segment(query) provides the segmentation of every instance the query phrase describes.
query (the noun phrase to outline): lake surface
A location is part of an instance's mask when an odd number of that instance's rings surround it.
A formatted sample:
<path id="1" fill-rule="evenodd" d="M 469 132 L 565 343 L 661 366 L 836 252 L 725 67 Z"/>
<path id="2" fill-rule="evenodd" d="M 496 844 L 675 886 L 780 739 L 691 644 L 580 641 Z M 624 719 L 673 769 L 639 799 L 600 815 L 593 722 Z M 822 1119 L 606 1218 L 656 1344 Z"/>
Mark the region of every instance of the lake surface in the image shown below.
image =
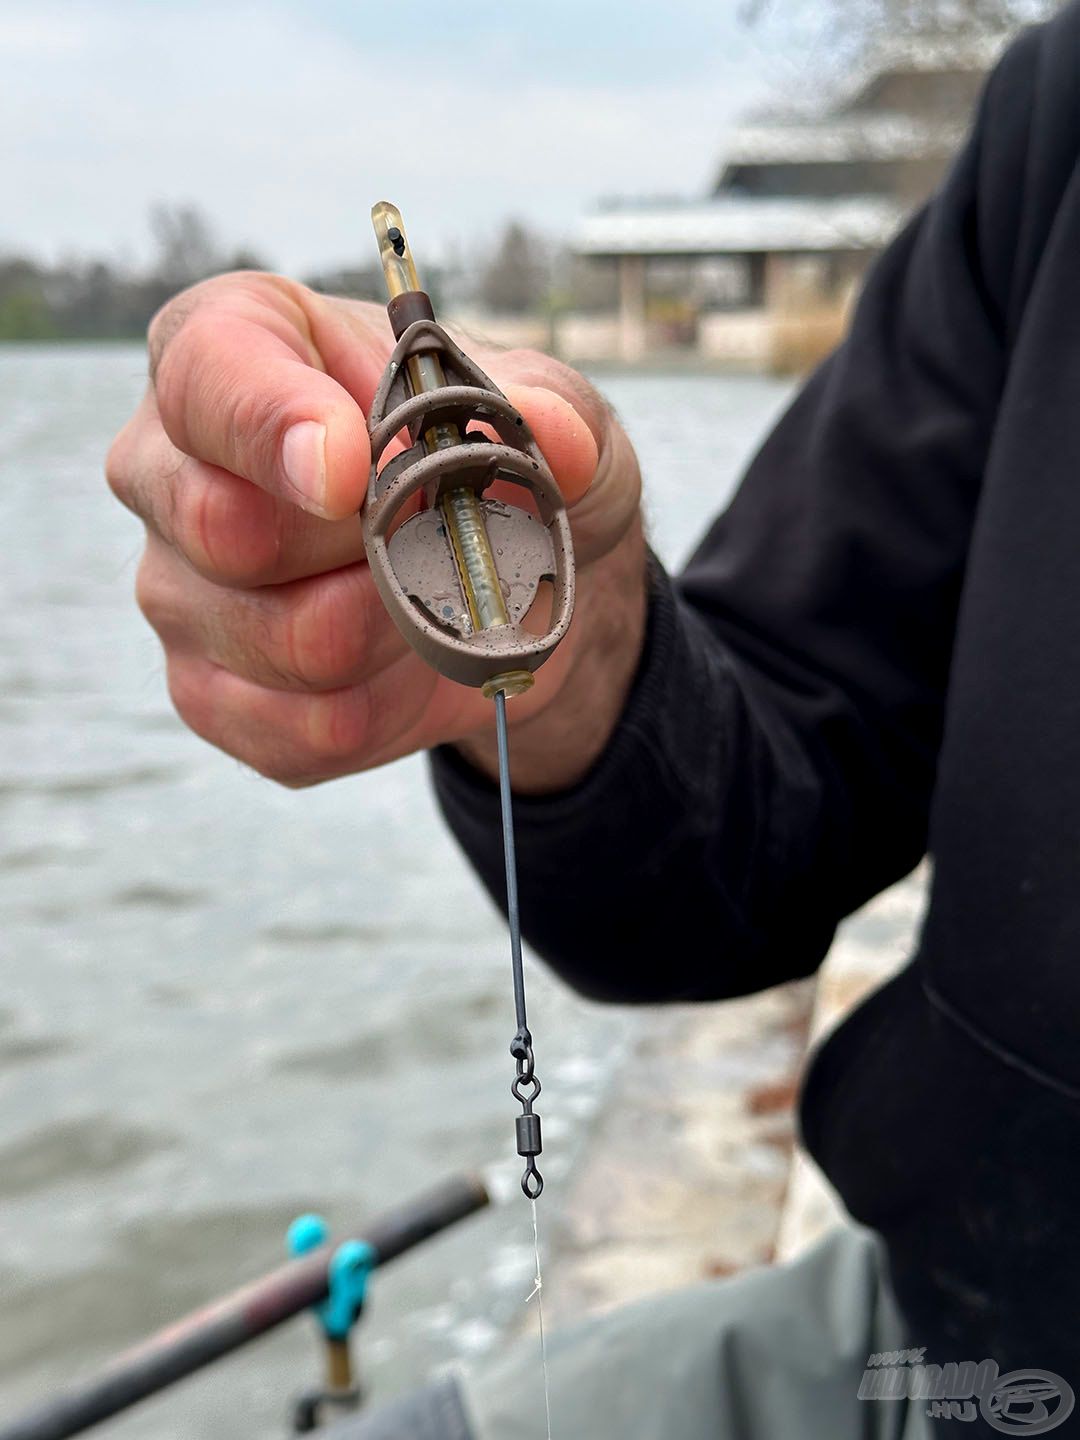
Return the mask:
<path id="1" fill-rule="evenodd" d="M 141 530 L 110 496 L 100 473 L 107 444 L 142 392 L 145 359 L 137 347 L 0 347 L 0 1072 L 0 1417 L 158 1326 L 280 1261 L 286 1225 L 299 1211 L 319 1209 L 342 1235 L 447 1173 L 496 1164 L 516 1176 L 508 1043 L 514 1026 L 505 929 L 441 825 L 420 758 L 299 794 L 277 788 L 188 734 L 169 708 L 159 647 L 131 599 Z M 518 1196 L 376 1277 L 358 1348 L 367 1377 L 383 1396 L 411 1383 L 431 1366 L 481 1352 L 519 1318 L 533 1268 L 528 1208 Z M 622 375 L 599 379 L 641 451 L 654 548 L 675 565 L 728 495 L 747 456 L 791 393 L 785 381 Z M 119 1440 L 262 1440 L 285 1433 L 288 1400 L 318 1378 L 319 1358 L 310 1323 L 302 1320 L 148 1404 L 107 1430 Z M 532 966 L 529 1009 L 544 1092 L 546 1205 L 558 1207 L 560 1187 L 602 1098 L 601 1077 L 629 1035 L 633 1014 L 584 1002 Z"/>

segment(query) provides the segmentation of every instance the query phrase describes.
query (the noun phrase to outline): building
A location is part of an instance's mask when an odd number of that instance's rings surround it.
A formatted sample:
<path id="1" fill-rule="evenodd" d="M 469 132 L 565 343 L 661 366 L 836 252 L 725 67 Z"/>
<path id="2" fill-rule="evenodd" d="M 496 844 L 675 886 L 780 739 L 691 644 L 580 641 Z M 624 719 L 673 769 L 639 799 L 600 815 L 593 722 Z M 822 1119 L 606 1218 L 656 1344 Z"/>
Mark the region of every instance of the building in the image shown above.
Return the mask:
<path id="1" fill-rule="evenodd" d="M 842 96 L 818 115 L 776 116 L 740 126 L 732 135 L 710 195 L 700 200 L 620 201 L 599 207 L 585 218 L 574 250 L 595 265 L 613 267 L 617 275 L 618 316 L 592 332 L 596 347 L 631 363 L 659 350 L 693 349 L 714 360 L 764 369 L 813 360 L 837 339 L 852 292 L 867 265 L 938 182 L 964 134 L 984 76 L 1007 37 L 915 33 L 878 46 Z M 563 349 L 588 359 L 589 328 L 566 329 Z"/>

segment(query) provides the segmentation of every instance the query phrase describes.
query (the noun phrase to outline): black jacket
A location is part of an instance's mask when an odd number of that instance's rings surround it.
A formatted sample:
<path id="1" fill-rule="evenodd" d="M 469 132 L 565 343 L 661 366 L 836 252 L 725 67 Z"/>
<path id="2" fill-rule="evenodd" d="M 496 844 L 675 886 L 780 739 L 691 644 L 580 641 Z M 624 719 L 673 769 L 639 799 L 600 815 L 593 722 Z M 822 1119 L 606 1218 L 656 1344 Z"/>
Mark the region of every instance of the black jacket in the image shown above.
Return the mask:
<path id="1" fill-rule="evenodd" d="M 838 920 L 930 853 L 934 871 L 930 909 L 912 965 L 860 1008 L 815 1057 L 804 1091 L 801 1120 L 808 1145 L 856 1217 L 883 1234 L 912 1339 L 938 1361 L 996 1358 L 1003 1372 L 1026 1365 L 1058 1371 L 1080 1392 L 1080 7 L 1072 3 L 1050 25 L 1023 34 L 989 80 L 972 136 L 943 186 L 874 266 L 846 342 L 808 381 L 678 579 L 654 569 L 646 653 L 609 750 L 577 788 L 516 804 L 525 932 L 542 957 L 582 992 L 623 1001 L 717 999 L 811 972 L 824 956 Z M 450 825 L 495 897 L 503 898 L 496 793 L 446 748 L 432 757 L 437 791 Z"/>

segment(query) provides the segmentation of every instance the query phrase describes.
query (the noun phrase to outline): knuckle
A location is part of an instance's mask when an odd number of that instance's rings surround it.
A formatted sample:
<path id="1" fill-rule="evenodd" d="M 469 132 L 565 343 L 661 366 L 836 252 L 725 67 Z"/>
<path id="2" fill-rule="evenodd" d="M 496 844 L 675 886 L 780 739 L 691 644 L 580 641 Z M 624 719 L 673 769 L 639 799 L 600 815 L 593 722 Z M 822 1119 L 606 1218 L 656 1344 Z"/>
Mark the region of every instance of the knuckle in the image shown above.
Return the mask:
<path id="1" fill-rule="evenodd" d="M 210 698 L 203 667 L 182 656 L 169 658 L 167 665 L 167 683 L 171 701 L 179 716 L 192 731 L 215 744 L 216 719 L 214 707 Z"/>
<path id="2" fill-rule="evenodd" d="M 171 440 L 182 449 L 187 449 L 189 412 L 216 402 L 215 368 L 211 358 L 214 352 L 214 327 L 212 318 L 203 311 L 200 315 L 192 306 L 171 321 L 162 321 L 158 340 L 151 342 L 153 382 L 163 425 Z"/>
<path id="3" fill-rule="evenodd" d="M 179 292 L 163 304 L 151 318 L 147 331 L 150 376 L 152 383 L 156 383 L 163 358 L 167 349 L 186 324 L 202 298 L 207 282 L 201 282 Z"/>
<path id="4" fill-rule="evenodd" d="M 227 273 L 206 278 L 184 288 L 168 299 L 151 317 L 147 331 L 151 360 L 159 359 L 167 346 L 186 325 L 193 314 L 208 300 L 216 297 L 236 279 L 235 274 Z"/>
<path id="5" fill-rule="evenodd" d="M 264 777 L 287 789 L 294 790 L 306 789 L 335 777 L 341 770 L 321 755 L 313 754 L 308 748 L 298 750 L 286 744 L 280 744 L 257 756 L 238 756 Z"/>
<path id="6" fill-rule="evenodd" d="M 144 522 L 150 532 L 169 540 L 172 535 L 177 477 L 185 460 L 168 443 L 164 435 L 136 418 L 118 434 L 106 458 L 106 479 L 115 496 Z"/>
<path id="7" fill-rule="evenodd" d="M 212 457 L 250 479 L 259 467 L 273 467 L 287 400 L 258 379 L 239 381 L 236 365 L 236 345 L 253 321 L 285 338 L 298 335 L 310 347 L 310 327 L 302 297 L 311 294 L 295 282 L 259 272 L 238 271 L 212 277 L 176 295 L 153 317 L 149 329 L 151 375 L 165 429 L 176 446 L 191 451 L 190 439 L 209 432 L 223 453 Z"/>
<path id="8" fill-rule="evenodd" d="M 315 782 L 298 765 L 295 759 L 282 754 L 256 755 L 246 755 L 239 753 L 234 746 L 232 752 L 239 759 L 264 778 L 272 781 L 288 789 L 301 789 Z"/>
<path id="9" fill-rule="evenodd" d="M 323 777 L 311 777 L 304 775 L 281 774 L 283 775 L 270 775 L 266 777 L 273 780 L 284 788 L 295 791 L 311 788 L 318 784 L 325 783 Z"/>
<path id="10" fill-rule="evenodd" d="M 176 487 L 172 502 L 173 540 L 194 570 L 205 578 L 229 588 L 255 588 L 272 580 L 280 553 L 281 537 L 272 505 L 260 505 L 257 493 L 244 491 L 229 477 L 207 471 L 194 462 L 185 465 L 182 482 Z"/>
<path id="11" fill-rule="evenodd" d="M 289 668 L 303 687 L 313 689 L 338 688 L 354 678 L 366 652 L 371 608 L 355 602 L 352 589 L 340 574 L 305 583 L 285 618 L 283 640 Z"/>
<path id="12" fill-rule="evenodd" d="M 135 584 L 135 598 L 139 609 L 145 619 L 163 639 L 173 617 L 173 607 L 168 601 L 166 588 L 162 583 L 160 567 L 156 561 L 151 550 L 147 549 L 144 553 L 137 569 Z"/>
<path id="13" fill-rule="evenodd" d="M 372 709 L 371 686 L 358 685 L 311 697 L 307 713 L 307 748 L 311 763 L 308 773 L 323 777 L 343 773 L 355 767 L 368 743 L 372 728 Z"/>
<path id="14" fill-rule="evenodd" d="M 190 316 L 170 344 L 157 369 L 155 387 L 163 425 L 171 441 L 181 450 L 215 462 L 250 481 L 275 471 L 280 434 L 287 421 L 288 396 L 259 376 L 239 383 L 228 338 L 236 319 L 218 306 L 205 306 Z"/>
<path id="15" fill-rule="evenodd" d="M 197 573 L 213 578 L 214 562 L 213 556 L 214 508 L 213 487 L 205 483 L 198 477 L 189 474 L 184 484 L 175 489 L 172 501 L 172 540 Z"/>
<path id="16" fill-rule="evenodd" d="M 266 778 L 289 790 L 299 790 L 311 788 L 335 777 L 333 773 L 325 773 L 316 770 L 309 759 L 303 761 L 297 756 L 282 756 L 266 760 L 254 767 Z"/>
<path id="17" fill-rule="evenodd" d="M 128 508 L 132 508 L 134 489 L 132 482 L 133 462 L 135 446 L 134 435 L 136 423 L 134 417 L 123 426 L 114 438 L 107 453 L 105 463 L 105 478 L 110 489 L 117 499 Z"/>
<path id="18" fill-rule="evenodd" d="M 326 772 L 318 772 L 307 751 L 299 751 L 284 732 L 271 739 L 254 740 L 249 709 L 221 699 L 220 689 L 211 683 L 215 668 L 199 657 L 179 653 L 167 658 L 167 682 L 171 701 L 179 716 L 193 732 L 266 778 L 290 789 L 305 788 L 329 777 Z"/>
<path id="19" fill-rule="evenodd" d="M 209 435 L 213 437 L 215 452 L 219 447 L 218 437 L 225 453 L 209 457 L 235 470 L 233 459 L 239 448 L 236 442 L 244 435 L 236 420 L 235 374 L 230 370 L 228 338 L 233 320 L 227 309 L 217 304 L 198 304 L 182 317 L 159 356 L 154 373 L 154 385 L 162 426 L 172 443 L 187 454 L 197 454 Z"/>

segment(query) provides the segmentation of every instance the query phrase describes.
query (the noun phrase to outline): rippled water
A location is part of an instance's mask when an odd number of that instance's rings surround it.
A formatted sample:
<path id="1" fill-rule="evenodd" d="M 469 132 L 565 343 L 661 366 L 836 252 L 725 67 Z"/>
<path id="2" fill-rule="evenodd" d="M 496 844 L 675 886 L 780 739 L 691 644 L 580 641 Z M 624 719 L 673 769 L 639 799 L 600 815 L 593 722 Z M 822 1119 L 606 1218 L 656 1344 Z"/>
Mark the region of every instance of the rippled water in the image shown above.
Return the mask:
<path id="1" fill-rule="evenodd" d="M 508 1044 L 513 1022 L 505 932 L 437 818 L 421 758 L 302 794 L 279 790 L 193 738 L 170 712 L 158 647 L 130 598 L 140 533 L 100 480 L 103 452 L 141 390 L 144 361 L 138 348 L 0 348 L 0 1020 L 0 1417 L 183 1311 L 278 1263 L 288 1222 L 299 1210 L 321 1209 L 341 1234 L 444 1174 L 513 1156 Z M 360 1348 L 369 1380 L 385 1395 L 439 1363 L 483 1349 L 520 1312 L 532 1266 L 529 1209 L 522 1200 L 478 1219 L 377 1278 Z M 788 386 L 767 380 L 621 376 L 602 381 L 642 452 L 655 547 L 674 564 L 725 497 L 747 452 L 786 399 Z M 287 1399 L 317 1378 L 311 1326 L 300 1321 L 116 1423 L 108 1433 L 131 1440 L 256 1440 L 284 1433 Z M 601 1096 L 600 1081 L 632 1018 L 579 1000 L 533 967 L 529 1002 L 543 1081 L 550 1206 Z"/>

